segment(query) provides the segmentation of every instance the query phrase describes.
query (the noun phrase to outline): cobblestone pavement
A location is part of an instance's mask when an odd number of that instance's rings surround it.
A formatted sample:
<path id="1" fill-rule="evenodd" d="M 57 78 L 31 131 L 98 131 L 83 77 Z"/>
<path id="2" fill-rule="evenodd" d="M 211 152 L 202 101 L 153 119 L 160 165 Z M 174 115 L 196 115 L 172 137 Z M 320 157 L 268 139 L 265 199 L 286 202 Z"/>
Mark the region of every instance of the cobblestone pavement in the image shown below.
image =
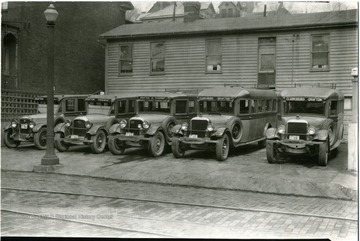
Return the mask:
<path id="1" fill-rule="evenodd" d="M 199 238 L 257 238 L 261 237 L 292 238 L 330 238 L 334 240 L 356 240 L 357 228 L 357 203 L 352 201 L 278 195 L 222 190 L 196 188 L 128 182 L 122 182 L 92 178 L 69 176 L 54 174 L 43 174 L 12 172 L 2 172 L 2 209 L 30 213 L 38 215 L 70 215 L 81 221 L 113 228 L 135 229 L 146 232 L 150 232 L 184 238 L 192 237 Z M 20 235 L 25 232 L 18 225 L 14 227 L 14 218 L 7 213 L 2 220 L 3 231 L 2 235 Z M 53 192 L 62 192 L 86 195 L 71 195 L 15 190 L 10 189 L 46 190 Z M 101 236 L 105 228 L 91 228 L 91 234 L 97 233 Z M 40 222 L 33 227 L 42 230 L 45 225 Z M 105 236 L 116 236 L 117 230 L 113 230 Z M 47 232 L 51 233 L 52 226 L 49 224 Z M 112 218 L 100 218 L 107 215 Z M 79 227 L 80 237 L 82 232 Z"/>

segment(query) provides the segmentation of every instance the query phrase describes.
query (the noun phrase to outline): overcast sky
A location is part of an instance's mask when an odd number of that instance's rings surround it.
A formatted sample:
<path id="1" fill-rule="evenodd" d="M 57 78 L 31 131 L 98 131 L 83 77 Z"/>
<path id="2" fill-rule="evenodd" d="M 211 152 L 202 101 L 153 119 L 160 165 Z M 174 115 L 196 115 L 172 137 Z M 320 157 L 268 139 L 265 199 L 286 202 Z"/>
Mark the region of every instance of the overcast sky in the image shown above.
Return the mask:
<path id="1" fill-rule="evenodd" d="M 305 7 L 309 12 L 318 11 L 328 11 L 329 9 L 329 4 L 325 2 L 329 2 L 329 1 L 326 1 L 322 4 L 321 1 L 315 1 L 317 2 L 311 1 L 306 2 L 304 1 L 284 1 L 284 3 L 285 7 L 294 8 L 305 11 Z M 156 1 L 139 1 L 137 0 L 132 2 L 135 8 L 140 10 L 142 12 L 147 12 Z M 347 9 L 356 9 L 357 7 L 357 1 L 341 1 L 342 5 L 346 6 Z M 216 12 L 217 10 L 218 12 L 218 5 L 222 2 L 220 1 L 210 1 L 212 2 Z M 272 2 L 274 3 L 274 1 L 262 1 L 263 2 L 267 2 L 271 3 Z M 331 1 L 330 2 L 335 3 L 335 1 Z"/>

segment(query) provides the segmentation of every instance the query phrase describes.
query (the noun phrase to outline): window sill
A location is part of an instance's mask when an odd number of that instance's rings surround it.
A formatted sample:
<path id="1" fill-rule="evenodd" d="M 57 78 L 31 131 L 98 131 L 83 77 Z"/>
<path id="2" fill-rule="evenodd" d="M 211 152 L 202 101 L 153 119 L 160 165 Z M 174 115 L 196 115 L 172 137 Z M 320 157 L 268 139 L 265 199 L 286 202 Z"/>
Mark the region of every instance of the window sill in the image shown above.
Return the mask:
<path id="1" fill-rule="evenodd" d="M 118 74 L 118 77 L 127 76 L 133 76 L 133 73 L 121 73 L 123 74 Z"/>
<path id="2" fill-rule="evenodd" d="M 165 72 L 157 73 L 156 72 L 152 72 L 151 74 L 150 72 L 150 76 L 156 76 L 161 75 L 165 75 Z"/>
<path id="3" fill-rule="evenodd" d="M 330 69 L 311 69 L 308 71 L 313 72 L 330 72 Z"/>
<path id="4" fill-rule="evenodd" d="M 213 71 L 211 72 L 209 71 L 204 72 L 207 74 L 222 74 L 222 71 Z"/>

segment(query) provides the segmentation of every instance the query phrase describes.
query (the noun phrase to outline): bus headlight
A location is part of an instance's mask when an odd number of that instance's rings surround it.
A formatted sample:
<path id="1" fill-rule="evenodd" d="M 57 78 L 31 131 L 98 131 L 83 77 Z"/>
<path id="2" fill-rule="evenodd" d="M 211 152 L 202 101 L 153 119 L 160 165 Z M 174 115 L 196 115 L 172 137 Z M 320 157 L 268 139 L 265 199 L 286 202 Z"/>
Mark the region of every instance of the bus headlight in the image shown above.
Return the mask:
<path id="1" fill-rule="evenodd" d="M 214 126 L 210 123 L 209 123 L 206 130 L 209 132 L 212 132 L 214 130 Z"/>
<path id="2" fill-rule="evenodd" d="M 142 126 L 144 129 L 148 129 L 150 127 L 150 123 L 146 121 L 144 121 L 142 125 Z"/>
<path id="3" fill-rule="evenodd" d="M 91 128 L 92 125 L 93 124 L 87 121 L 85 124 L 85 126 L 87 129 Z"/>
<path id="4" fill-rule="evenodd" d="M 34 122 L 30 122 L 29 124 L 29 128 L 32 129 L 34 128 L 36 124 Z"/>
<path id="5" fill-rule="evenodd" d="M 14 128 L 18 127 L 17 126 L 17 123 L 14 121 L 11 122 L 11 127 Z"/>
<path id="6" fill-rule="evenodd" d="M 70 127 L 71 125 L 71 120 L 66 120 L 65 125 L 66 127 Z"/>
<path id="7" fill-rule="evenodd" d="M 310 126 L 308 129 L 308 134 L 310 135 L 314 135 L 316 131 L 315 128 L 316 127 Z"/>
<path id="8" fill-rule="evenodd" d="M 188 124 L 187 123 L 183 123 L 181 126 L 181 130 L 186 131 L 187 131 L 188 127 Z"/>
<path id="9" fill-rule="evenodd" d="M 125 128 L 127 124 L 126 120 L 121 120 L 120 123 L 120 128 L 123 129 Z"/>
<path id="10" fill-rule="evenodd" d="M 278 128 L 278 133 L 280 134 L 284 134 L 285 132 L 285 126 L 284 125 L 280 125 Z"/>

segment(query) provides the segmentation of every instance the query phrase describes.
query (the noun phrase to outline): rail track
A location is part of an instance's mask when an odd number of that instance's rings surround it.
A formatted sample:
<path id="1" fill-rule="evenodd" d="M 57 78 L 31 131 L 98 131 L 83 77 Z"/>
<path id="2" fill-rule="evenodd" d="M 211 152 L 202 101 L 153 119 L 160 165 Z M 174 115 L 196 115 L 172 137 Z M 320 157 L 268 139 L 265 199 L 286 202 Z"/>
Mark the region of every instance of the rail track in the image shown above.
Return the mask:
<path id="1" fill-rule="evenodd" d="M 280 214 L 296 216 L 300 216 L 311 217 L 332 219 L 339 220 L 348 221 L 353 222 L 351 221 L 357 222 L 357 219 L 353 218 L 349 218 L 330 215 L 321 215 L 291 212 L 275 210 L 271 210 L 252 208 L 246 208 L 226 206 L 202 204 L 196 203 L 182 202 L 164 201 L 152 199 L 120 197 L 108 195 L 84 194 L 67 192 L 52 191 L 35 189 L 23 189 L 19 188 L 7 187 L 2 186 L 1 189 L 3 190 L 25 192 L 32 192 L 37 193 L 52 194 L 74 196 L 80 196 L 98 198 L 104 198 L 116 200 L 122 200 L 147 203 L 156 203 L 168 205 L 179 205 L 183 206 L 196 207 L 217 209 L 238 211 L 255 212 L 260 212 L 276 214 Z"/>

